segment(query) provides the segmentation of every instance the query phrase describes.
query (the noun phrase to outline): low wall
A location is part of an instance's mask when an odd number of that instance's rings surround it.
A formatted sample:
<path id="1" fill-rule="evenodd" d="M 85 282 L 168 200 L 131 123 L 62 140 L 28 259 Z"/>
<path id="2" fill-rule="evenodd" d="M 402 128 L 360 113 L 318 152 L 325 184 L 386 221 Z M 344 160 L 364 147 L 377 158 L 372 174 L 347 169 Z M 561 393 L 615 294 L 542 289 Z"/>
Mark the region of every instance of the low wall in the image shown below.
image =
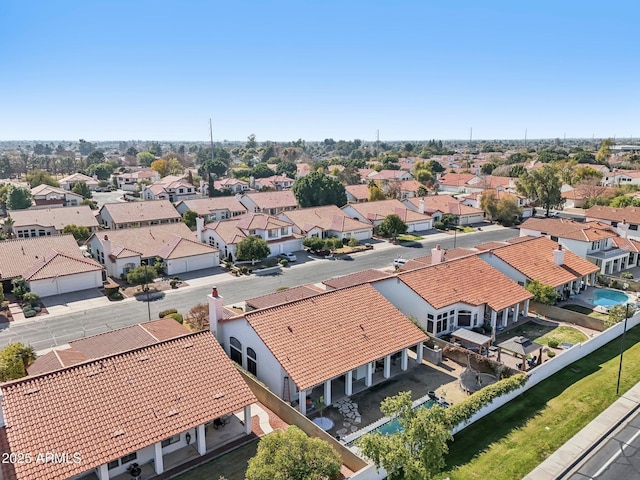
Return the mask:
<path id="1" fill-rule="evenodd" d="M 238 370 L 249 387 L 258 400 L 289 425 L 295 425 L 305 432 L 308 436 L 322 439 L 327 442 L 337 451 L 341 458 L 344 465 L 352 471 L 356 472 L 369 466 L 369 464 L 359 457 L 345 446 L 339 442 L 333 437 L 320 428 L 305 416 L 275 395 L 263 384 L 238 367 Z M 362 480 L 368 479 L 373 477 L 362 477 Z"/>
<path id="2" fill-rule="evenodd" d="M 624 332 L 624 321 L 613 326 L 596 336 L 591 338 L 583 343 L 575 345 L 553 358 L 549 360 L 527 373 L 529 377 L 528 381 L 520 388 L 497 398 L 490 404 L 485 406 L 474 415 L 466 422 L 455 427 L 452 432 L 454 435 L 476 421 L 491 413 L 557 372 L 601 347 L 619 337 Z M 627 329 L 630 329 L 640 324 L 640 314 L 637 314 L 627 320 Z"/>
<path id="3" fill-rule="evenodd" d="M 434 349 L 424 346 L 423 349 L 423 358 L 428 362 L 435 365 L 439 365 L 442 361 L 443 350 L 440 348 Z"/>
<path id="4" fill-rule="evenodd" d="M 605 330 L 605 326 L 601 320 L 581 313 L 566 309 L 534 302 L 530 302 L 530 310 L 541 315 L 548 317 L 551 319 L 571 323 L 601 332 Z"/>

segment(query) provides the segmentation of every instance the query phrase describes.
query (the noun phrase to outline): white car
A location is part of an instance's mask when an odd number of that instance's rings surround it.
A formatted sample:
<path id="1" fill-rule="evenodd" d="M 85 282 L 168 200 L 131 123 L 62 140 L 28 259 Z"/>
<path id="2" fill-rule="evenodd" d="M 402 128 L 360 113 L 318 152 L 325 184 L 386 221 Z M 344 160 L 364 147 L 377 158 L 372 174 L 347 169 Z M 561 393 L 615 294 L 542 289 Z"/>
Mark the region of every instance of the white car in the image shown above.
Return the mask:
<path id="1" fill-rule="evenodd" d="M 294 262 L 297 260 L 297 256 L 294 254 L 290 252 L 285 252 L 287 253 L 281 253 L 278 258 L 285 259 L 290 262 Z"/>
<path id="2" fill-rule="evenodd" d="M 393 261 L 393 265 L 395 268 L 399 268 L 403 266 L 407 263 L 408 260 L 403 258 L 398 258 Z"/>

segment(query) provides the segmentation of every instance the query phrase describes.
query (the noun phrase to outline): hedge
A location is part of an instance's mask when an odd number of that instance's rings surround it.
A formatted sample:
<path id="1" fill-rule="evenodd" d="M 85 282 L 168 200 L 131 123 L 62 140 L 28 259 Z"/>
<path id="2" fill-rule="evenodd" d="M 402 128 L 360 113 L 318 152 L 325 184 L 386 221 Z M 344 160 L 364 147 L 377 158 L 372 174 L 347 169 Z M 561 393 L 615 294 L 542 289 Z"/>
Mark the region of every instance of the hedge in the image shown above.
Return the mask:
<path id="1" fill-rule="evenodd" d="M 159 312 L 159 317 L 162 318 L 163 318 L 171 314 L 173 314 L 178 313 L 177 309 L 173 308 L 165 310 Z"/>
<path id="2" fill-rule="evenodd" d="M 181 324 L 183 323 L 183 315 L 179 313 L 169 313 L 171 314 L 167 314 L 164 318 L 172 318 Z"/>

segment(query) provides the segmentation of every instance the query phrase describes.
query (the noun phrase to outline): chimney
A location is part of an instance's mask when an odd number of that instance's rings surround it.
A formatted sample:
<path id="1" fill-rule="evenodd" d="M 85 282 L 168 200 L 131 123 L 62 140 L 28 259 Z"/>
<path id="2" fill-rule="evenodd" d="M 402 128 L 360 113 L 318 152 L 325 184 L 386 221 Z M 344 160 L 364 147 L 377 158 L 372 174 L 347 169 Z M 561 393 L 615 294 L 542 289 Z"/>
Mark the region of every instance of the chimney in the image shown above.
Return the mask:
<path id="1" fill-rule="evenodd" d="M 419 205 L 418 209 L 419 213 L 424 214 L 425 212 L 425 202 L 424 198 L 421 198 L 419 201 Z"/>
<path id="2" fill-rule="evenodd" d="M 251 188 L 255 188 L 255 180 L 254 176 L 250 176 L 249 179 L 249 187 Z"/>
<path id="3" fill-rule="evenodd" d="M 108 236 L 105 233 L 104 238 L 102 244 L 104 253 L 105 263 L 106 264 L 107 263 L 107 259 L 112 253 L 111 242 Z"/>
<path id="4" fill-rule="evenodd" d="M 198 215 L 196 219 L 196 228 L 197 238 L 198 242 L 203 243 L 204 243 L 203 233 L 204 227 L 204 218 L 200 215 Z"/>
<path id="5" fill-rule="evenodd" d="M 619 236 L 623 238 L 627 238 L 629 229 L 629 224 L 627 224 L 625 219 L 624 218 L 620 224 L 619 222 L 616 228 L 616 231 Z"/>
<path id="6" fill-rule="evenodd" d="M 434 265 L 439 264 L 444 262 L 444 255 L 445 251 L 440 248 L 442 247 L 438 244 L 436 247 L 431 250 L 431 264 Z"/>
<path id="7" fill-rule="evenodd" d="M 223 319 L 223 297 L 218 294 L 217 286 L 213 286 L 212 289 L 211 294 L 207 295 L 209 308 L 209 317 L 210 329 L 219 340 L 217 331 L 218 329 L 218 322 Z"/>
<path id="8" fill-rule="evenodd" d="M 565 253 L 562 247 L 562 245 L 558 245 L 558 248 L 553 250 L 553 260 L 556 265 L 563 266 L 564 262 Z"/>

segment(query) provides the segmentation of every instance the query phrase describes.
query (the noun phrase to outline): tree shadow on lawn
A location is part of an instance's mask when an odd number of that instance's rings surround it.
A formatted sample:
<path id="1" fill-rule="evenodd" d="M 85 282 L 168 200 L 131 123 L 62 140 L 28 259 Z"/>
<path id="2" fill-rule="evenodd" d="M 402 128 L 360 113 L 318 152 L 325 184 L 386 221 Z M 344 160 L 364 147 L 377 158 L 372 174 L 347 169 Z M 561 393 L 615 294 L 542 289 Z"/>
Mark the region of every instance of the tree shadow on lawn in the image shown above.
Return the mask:
<path id="1" fill-rule="evenodd" d="M 470 462 L 474 458 L 486 450 L 493 444 L 501 440 L 511 432 L 522 427 L 535 417 L 539 416 L 549 402 L 577 382 L 601 370 L 603 364 L 619 356 L 620 352 L 620 339 L 618 338 L 600 348 L 591 354 L 575 362 L 528 390 L 518 397 L 492 413 L 479 420 L 456 435 L 454 440 L 449 446 L 450 450 L 446 458 L 446 471 Z M 625 352 L 635 346 L 640 340 L 640 326 L 626 332 Z M 615 381 L 611 381 L 605 394 L 612 402 L 617 398 L 615 394 Z M 635 357 L 626 361 L 634 362 L 640 358 L 640 346 Z M 636 382 L 630 379 L 622 392 L 631 387 Z"/>

